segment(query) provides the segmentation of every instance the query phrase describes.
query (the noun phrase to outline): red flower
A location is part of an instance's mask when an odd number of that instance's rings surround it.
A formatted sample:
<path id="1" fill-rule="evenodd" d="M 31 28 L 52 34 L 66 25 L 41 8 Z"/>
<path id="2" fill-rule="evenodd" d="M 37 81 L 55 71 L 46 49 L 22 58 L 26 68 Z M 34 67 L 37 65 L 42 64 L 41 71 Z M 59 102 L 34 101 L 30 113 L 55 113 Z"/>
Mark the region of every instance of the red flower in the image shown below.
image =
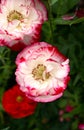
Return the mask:
<path id="1" fill-rule="evenodd" d="M 84 8 L 79 8 L 76 13 L 76 16 L 80 18 L 83 17 L 84 17 Z"/>
<path id="2" fill-rule="evenodd" d="M 2 99 L 2 103 L 4 110 L 14 118 L 20 118 L 28 116 L 34 113 L 35 109 L 37 105 L 38 104 L 30 99 L 27 99 L 29 98 L 25 96 L 25 93 L 20 90 L 18 85 L 14 85 L 16 86 L 12 86 L 14 87 L 5 92 Z"/>

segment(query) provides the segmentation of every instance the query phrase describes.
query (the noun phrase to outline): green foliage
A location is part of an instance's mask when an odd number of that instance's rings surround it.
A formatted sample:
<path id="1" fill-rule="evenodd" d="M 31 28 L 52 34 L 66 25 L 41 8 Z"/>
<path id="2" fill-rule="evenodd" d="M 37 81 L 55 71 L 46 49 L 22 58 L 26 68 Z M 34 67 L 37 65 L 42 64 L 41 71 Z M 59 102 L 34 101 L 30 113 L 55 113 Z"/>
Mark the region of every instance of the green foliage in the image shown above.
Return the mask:
<path id="1" fill-rule="evenodd" d="M 71 20 L 66 21 L 61 18 L 63 17 L 55 19 L 54 23 L 57 25 L 70 25 L 70 26 L 74 24 L 78 24 L 79 23 L 84 22 L 84 16 L 83 18 L 79 18 L 78 20 L 78 18 Z"/>
<path id="2" fill-rule="evenodd" d="M 84 17 L 80 18 L 77 18 L 77 17 L 72 20 L 68 20 L 66 21 L 62 19 L 62 15 L 69 13 L 74 13 L 77 4 L 79 0 L 42 0 L 46 6 L 47 7 L 49 20 L 43 24 L 41 36 L 41 41 L 49 42 L 51 44 L 58 47 L 58 49 L 70 59 L 70 66 L 71 70 L 70 73 L 71 79 L 66 91 L 64 93 L 63 97 L 56 101 L 49 103 L 44 104 L 40 103 L 39 103 L 35 113 L 34 115 L 21 119 L 12 119 L 9 115 L 4 112 L 2 107 L 1 100 L 4 91 L 10 87 L 15 83 L 14 70 L 15 72 L 15 61 L 17 54 L 16 52 L 13 52 L 9 49 L 5 47 L 0 47 L 0 130 L 47 130 L 45 129 L 54 130 L 77 130 L 78 128 L 78 123 L 83 122 L 84 120 L 84 100 L 83 102 L 84 96 Z M 75 108 L 70 112 L 66 112 L 65 109 L 67 105 L 71 105 Z M 59 112 L 61 110 L 63 110 L 64 114 L 60 116 L 64 119 L 62 120 L 64 121 L 60 121 L 60 117 Z"/>
<path id="3" fill-rule="evenodd" d="M 49 1 L 51 6 L 55 4 L 58 0 L 51 0 Z"/>
<path id="4" fill-rule="evenodd" d="M 55 3 L 52 7 L 53 13 L 57 14 L 57 16 L 63 15 L 64 14 L 68 12 L 73 8 L 74 8 L 75 4 L 76 6 L 79 0 L 59 0 L 56 2 Z M 52 1 L 53 1 L 54 0 L 52 0 Z"/>
<path id="5" fill-rule="evenodd" d="M 0 87 L 5 87 L 7 84 L 8 80 L 11 76 L 15 67 L 15 61 L 13 61 L 13 56 L 11 56 L 11 53 L 14 54 L 11 52 L 12 51 L 5 47 L 0 47 Z M 12 59 L 11 60 L 11 58 L 12 58 Z"/>
<path id="6" fill-rule="evenodd" d="M 1 130 L 9 130 L 9 127 L 5 128 Z"/>

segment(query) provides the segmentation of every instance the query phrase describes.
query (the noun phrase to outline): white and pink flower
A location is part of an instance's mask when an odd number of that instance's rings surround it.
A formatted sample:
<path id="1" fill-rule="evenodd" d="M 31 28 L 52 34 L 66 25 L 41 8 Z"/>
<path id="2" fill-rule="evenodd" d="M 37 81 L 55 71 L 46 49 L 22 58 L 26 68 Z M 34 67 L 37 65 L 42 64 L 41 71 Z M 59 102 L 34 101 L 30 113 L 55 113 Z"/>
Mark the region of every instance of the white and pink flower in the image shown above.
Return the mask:
<path id="1" fill-rule="evenodd" d="M 8 46 L 8 47 L 13 49 L 14 50 L 20 50 L 22 49 L 28 45 L 38 41 L 40 37 L 40 34 L 43 22 L 47 20 L 47 12 L 45 7 L 43 3 L 39 0 L 1 0 L 0 7 L 0 46 Z"/>
<path id="2" fill-rule="evenodd" d="M 33 44 L 29 46 L 24 49 L 23 50 L 23 51 L 19 53 L 16 59 L 16 63 L 17 67 L 15 74 L 16 76 L 16 80 L 19 85 L 20 85 L 20 89 L 24 92 L 25 92 L 28 97 L 33 100 L 39 102 L 50 102 L 55 100 L 59 98 L 63 95 L 63 93 L 67 86 L 68 82 L 70 78 L 68 75 L 70 70 L 69 61 L 69 59 L 68 59 L 59 52 L 57 48 L 47 43 L 43 42 L 40 42 Z"/>

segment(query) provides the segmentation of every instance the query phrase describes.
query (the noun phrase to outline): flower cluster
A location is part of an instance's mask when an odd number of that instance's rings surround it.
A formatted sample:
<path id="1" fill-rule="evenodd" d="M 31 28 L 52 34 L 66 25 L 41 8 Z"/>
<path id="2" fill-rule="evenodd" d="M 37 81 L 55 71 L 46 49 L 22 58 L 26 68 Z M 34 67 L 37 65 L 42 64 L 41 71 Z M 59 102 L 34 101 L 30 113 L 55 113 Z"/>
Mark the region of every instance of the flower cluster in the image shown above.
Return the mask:
<path id="1" fill-rule="evenodd" d="M 2 102 L 4 110 L 8 113 L 13 117 L 17 118 L 21 118 L 30 115 L 35 112 L 33 111 L 35 110 L 37 103 L 35 102 L 50 102 L 60 98 L 67 87 L 67 85 L 70 79 L 69 72 L 70 72 L 69 59 L 67 58 L 61 53 L 59 51 L 56 47 L 51 45 L 48 43 L 39 41 L 42 25 L 47 19 L 47 11 L 45 5 L 39 0 L 1 0 L 0 7 L 0 46 L 6 46 L 13 50 L 17 51 L 21 51 L 17 56 L 16 61 L 16 63 L 15 61 L 17 67 L 15 73 L 17 85 L 5 92 L 3 96 Z M 10 4 L 10 9 L 9 7 Z"/>

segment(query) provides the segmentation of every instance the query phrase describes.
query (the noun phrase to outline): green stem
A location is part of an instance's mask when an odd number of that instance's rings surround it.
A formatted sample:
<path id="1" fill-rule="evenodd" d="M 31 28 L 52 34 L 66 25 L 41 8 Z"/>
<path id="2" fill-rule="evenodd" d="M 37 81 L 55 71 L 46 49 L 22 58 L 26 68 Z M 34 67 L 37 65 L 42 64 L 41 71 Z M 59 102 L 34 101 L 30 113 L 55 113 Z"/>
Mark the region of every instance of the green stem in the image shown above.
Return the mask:
<path id="1" fill-rule="evenodd" d="M 53 36 L 53 28 L 52 15 L 52 10 L 50 4 L 50 0 L 47 1 L 47 2 L 49 14 L 49 19 L 50 31 L 50 40 L 52 44 L 54 43 Z"/>

